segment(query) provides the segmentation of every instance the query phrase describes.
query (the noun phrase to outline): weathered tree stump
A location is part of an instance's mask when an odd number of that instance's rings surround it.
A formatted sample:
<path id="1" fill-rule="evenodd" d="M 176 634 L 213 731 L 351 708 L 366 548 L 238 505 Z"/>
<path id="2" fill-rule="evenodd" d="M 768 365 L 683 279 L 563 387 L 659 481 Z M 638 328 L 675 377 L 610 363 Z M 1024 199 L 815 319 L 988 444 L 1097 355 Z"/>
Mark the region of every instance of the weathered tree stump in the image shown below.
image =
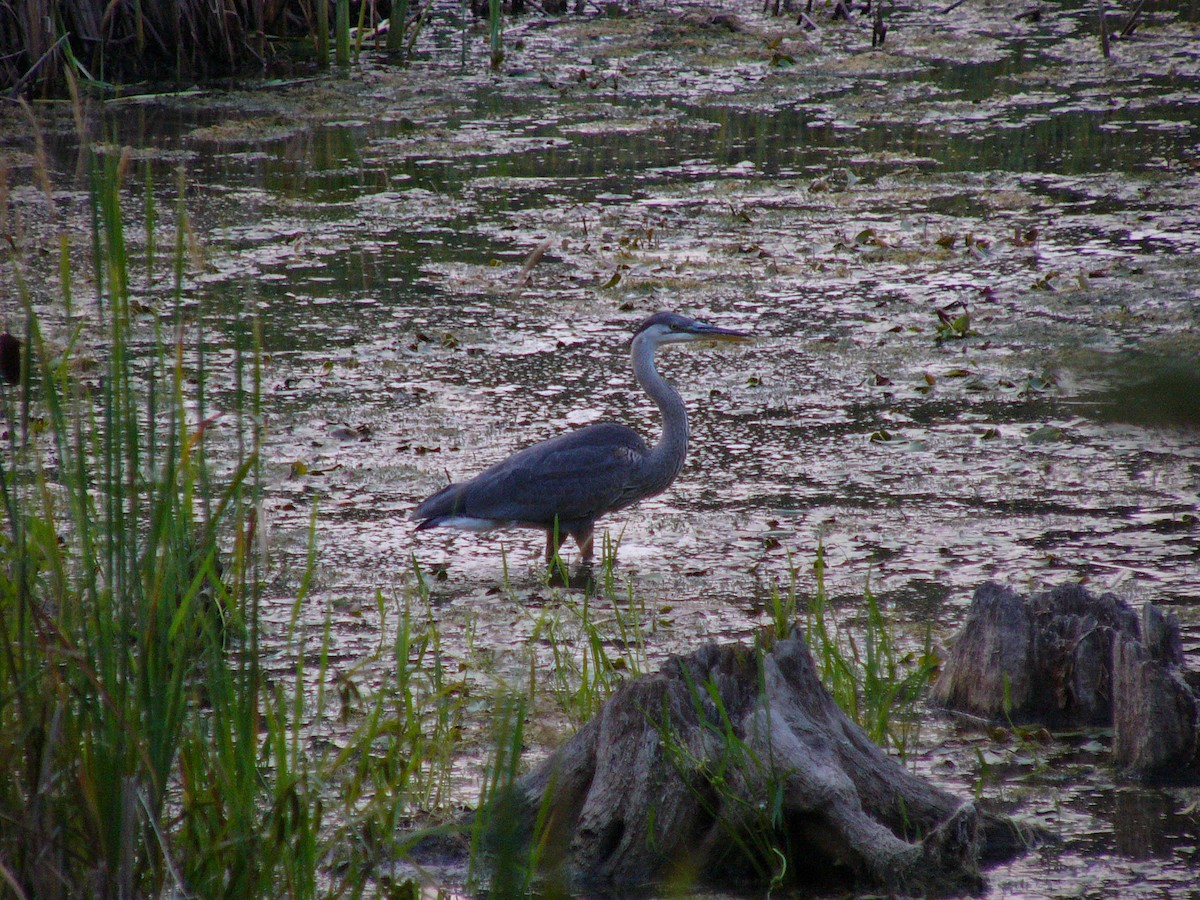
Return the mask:
<path id="1" fill-rule="evenodd" d="M 1200 775 L 1200 697 L 1187 679 L 1178 620 L 1173 614 L 1164 614 L 1150 604 L 1143 608 L 1143 642 L 1123 636 L 1114 646 L 1113 675 L 1114 763 L 1129 775 L 1144 780 L 1193 780 Z"/>
<path id="2" fill-rule="evenodd" d="M 597 717 L 517 785 L 517 817 L 529 825 L 519 839 L 539 843 L 541 865 L 564 876 L 573 889 L 637 889 L 682 877 L 715 884 L 764 885 L 780 875 L 788 882 L 868 886 L 895 892 L 943 893 L 977 889 L 982 884 L 979 859 L 1012 855 L 1024 847 L 1020 830 L 1008 820 L 981 814 L 975 807 L 918 778 L 883 752 L 838 708 L 820 682 L 804 639 L 794 636 L 768 650 L 712 645 L 668 662 L 658 674 L 635 680 L 609 699 Z"/>
<path id="3" fill-rule="evenodd" d="M 1065 585 L 1025 599 L 1006 587 L 988 581 L 976 590 L 964 625 L 957 636 L 932 692 L 936 704 L 990 718 L 1008 718 L 1015 722 L 1038 721 L 1054 726 L 1111 724 L 1111 658 L 1116 635 L 1138 636 L 1137 617 L 1127 604 L 1109 593 L 1095 599 L 1078 585 Z"/>
<path id="4" fill-rule="evenodd" d="M 956 638 L 932 694 L 935 704 L 989 718 L 1042 723 L 1055 727 L 1111 724 L 1114 728 L 1114 762 L 1130 776 L 1141 779 L 1195 774 L 1200 746 L 1198 696 L 1185 671 L 1178 621 L 1149 604 L 1145 609 L 1141 628 L 1135 610 L 1113 594 L 1094 596 L 1078 585 L 1065 585 L 1025 598 L 993 582 L 977 588 L 965 623 Z"/>

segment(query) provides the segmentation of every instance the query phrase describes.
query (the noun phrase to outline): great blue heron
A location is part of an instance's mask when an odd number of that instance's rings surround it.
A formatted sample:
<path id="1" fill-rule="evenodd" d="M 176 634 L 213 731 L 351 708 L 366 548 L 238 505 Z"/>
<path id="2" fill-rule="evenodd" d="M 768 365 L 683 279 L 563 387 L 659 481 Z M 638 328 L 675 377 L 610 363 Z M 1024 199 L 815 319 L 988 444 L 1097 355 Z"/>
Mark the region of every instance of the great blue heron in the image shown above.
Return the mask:
<path id="1" fill-rule="evenodd" d="M 419 521 L 418 530 L 442 526 L 482 532 L 504 527 L 538 528 L 546 531 L 546 561 L 552 561 L 566 535 L 574 538 L 585 563 L 593 556 L 593 525 L 599 517 L 665 491 L 683 467 L 688 445 L 688 427 L 685 403 L 677 391 L 657 373 L 653 359 L 659 345 L 700 341 L 746 342 L 753 339 L 748 334 L 711 325 L 670 312 L 659 312 L 642 321 L 631 342 L 631 359 L 636 380 L 657 405 L 663 417 L 663 435 L 652 448 L 631 427 L 609 422 L 596 423 L 536 444 L 514 454 L 466 482 L 450 484 L 422 502 L 410 515 Z"/>

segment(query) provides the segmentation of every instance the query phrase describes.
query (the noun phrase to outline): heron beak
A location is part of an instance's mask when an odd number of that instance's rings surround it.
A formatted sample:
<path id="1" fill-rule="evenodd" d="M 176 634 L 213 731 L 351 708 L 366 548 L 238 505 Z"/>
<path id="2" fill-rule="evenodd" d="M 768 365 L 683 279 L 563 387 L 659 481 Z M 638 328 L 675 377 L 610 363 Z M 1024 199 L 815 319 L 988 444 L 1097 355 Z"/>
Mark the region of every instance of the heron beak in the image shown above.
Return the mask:
<path id="1" fill-rule="evenodd" d="M 698 327 L 692 332 L 697 341 L 714 344 L 719 343 L 749 343 L 755 340 L 754 336 L 746 332 L 723 328 L 705 323 L 697 323 Z"/>

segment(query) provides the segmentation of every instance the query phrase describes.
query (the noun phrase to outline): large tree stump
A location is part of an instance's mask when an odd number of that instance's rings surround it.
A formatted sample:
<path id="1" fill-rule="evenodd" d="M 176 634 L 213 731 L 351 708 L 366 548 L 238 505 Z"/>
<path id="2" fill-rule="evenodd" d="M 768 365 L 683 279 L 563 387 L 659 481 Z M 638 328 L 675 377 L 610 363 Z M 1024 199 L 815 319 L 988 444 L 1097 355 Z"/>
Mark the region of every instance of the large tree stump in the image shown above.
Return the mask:
<path id="1" fill-rule="evenodd" d="M 1150 604 L 1143 608 L 1144 643 L 1124 636 L 1114 646 L 1113 671 L 1114 763 L 1127 773 L 1142 780 L 1194 780 L 1200 773 L 1200 698 L 1187 680 L 1178 621 L 1173 614 L 1164 614 Z"/>
<path id="2" fill-rule="evenodd" d="M 1147 604 L 1141 626 L 1133 608 L 1113 594 L 1094 596 L 1078 585 L 1065 585 L 1025 598 L 996 583 L 985 583 L 976 590 L 966 621 L 955 640 L 932 694 L 935 704 L 989 718 L 1042 723 L 1055 727 L 1111 724 L 1114 728 L 1114 762 L 1134 778 L 1195 777 L 1200 723 L 1195 685 L 1188 682 L 1177 619 Z"/>
<path id="3" fill-rule="evenodd" d="M 573 889 L 635 889 L 682 877 L 709 883 L 766 884 L 778 874 L 793 882 L 866 886 L 895 892 L 942 893 L 978 889 L 980 857 L 1012 855 L 1022 846 L 1020 833 L 1010 821 L 983 815 L 972 806 L 916 777 L 875 745 L 837 706 L 819 681 L 804 639 L 794 636 L 765 651 L 714 644 L 668 662 L 658 674 L 633 681 L 608 700 L 601 713 L 516 787 L 516 815 L 529 825 L 519 839 L 539 843 L 543 867 L 563 874 Z"/>
<path id="4" fill-rule="evenodd" d="M 1136 613 L 1112 593 L 1095 598 L 1079 585 L 1067 584 L 1025 599 L 1006 587 L 990 582 L 977 587 L 964 625 L 956 637 L 932 693 L 936 704 L 990 718 L 1008 718 L 1015 722 L 1035 721 L 1057 726 L 1111 724 L 1111 654 L 1117 635 L 1139 638 Z"/>

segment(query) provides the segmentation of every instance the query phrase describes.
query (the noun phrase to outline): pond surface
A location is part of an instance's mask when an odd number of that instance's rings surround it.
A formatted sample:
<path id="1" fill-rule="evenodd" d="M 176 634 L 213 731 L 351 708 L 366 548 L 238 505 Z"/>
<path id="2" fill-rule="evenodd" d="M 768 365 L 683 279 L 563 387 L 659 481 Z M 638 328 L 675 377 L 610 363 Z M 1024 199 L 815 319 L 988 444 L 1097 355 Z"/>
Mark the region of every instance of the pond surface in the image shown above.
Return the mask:
<path id="1" fill-rule="evenodd" d="M 1200 48 L 1194 14 L 1157 11 L 1102 59 L 1092 3 L 1045 6 L 1038 21 L 1018 17 L 1028 4 L 968 2 L 949 15 L 933 4 L 889 6 L 886 49 L 872 52 L 867 19 L 807 30 L 739 1 L 734 31 L 700 7 L 644 7 L 631 17 L 511 23 L 502 73 L 486 72 L 484 36 L 471 30 L 464 66 L 453 12 L 435 17 L 411 69 L 387 69 L 367 60 L 354 77 L 108 105 L 106 133 L 150 159 L 165 200 L 181 161 L 205 265 L 189 290 L 220 367 L 262 322 L 273 554 L 281 573 L 272 618 L 283 633 L 304 559 L 311 511 L 318 504 L 316 582 L 302 616 L 317 630 L 332 610 L 334 667 L 349 667 L 376 647 L 376 590 L 392 605 L 424 571 L 449 655 L 466 667 L 482 645 L 497 661 L 490 678 L 518 677 L 538 615 L 574 593 L 544 586 L 541 534 L 415 533 L 406 513 L 447 480 L 469 476 L 521 446 L 588 422 L 614 418 L 654 437 L 659 422 L 629 372 L 625 340 L 641 317 L 665 307 L 754 332 L 760 340 L 742 349 L 660 353 L 660 370 L 681 389 L 691 411 L 692 453 L 670 491 L 600 524 L 620 547 L 616 573 L 657 617 L 650 663 L 713 639 L 742 640 L 761 625 L 773 590 L 796 573 L 807 592 L 817 545 L 825 546 L 830 592 L 852 626 L 867 583 L 910 639 L 950 637 L 979 582 L 994 578 L 1026 591 L 1068 580 L 1170 607 L 1182 619 L 1190 664 L 1200 664 Z M 1104 761 L 1110 735 L 1088 733 L 1033 747 L 931 723 L 916 765 L 965 795 L 998 797 L 1066 839 L 991 873 L 991 896 L 1161 895 L 1195 884 L 1199 816 L 1195 789 L 1147 790 L 1114 783 Z M 73 172 L 72 137 L 48 134 L 55 169 Z M 523 262 L 544 242 L 547 250 L 518 289 Z M 150 286 L 143 297 L 152 308 L 169 293 Z"/>

